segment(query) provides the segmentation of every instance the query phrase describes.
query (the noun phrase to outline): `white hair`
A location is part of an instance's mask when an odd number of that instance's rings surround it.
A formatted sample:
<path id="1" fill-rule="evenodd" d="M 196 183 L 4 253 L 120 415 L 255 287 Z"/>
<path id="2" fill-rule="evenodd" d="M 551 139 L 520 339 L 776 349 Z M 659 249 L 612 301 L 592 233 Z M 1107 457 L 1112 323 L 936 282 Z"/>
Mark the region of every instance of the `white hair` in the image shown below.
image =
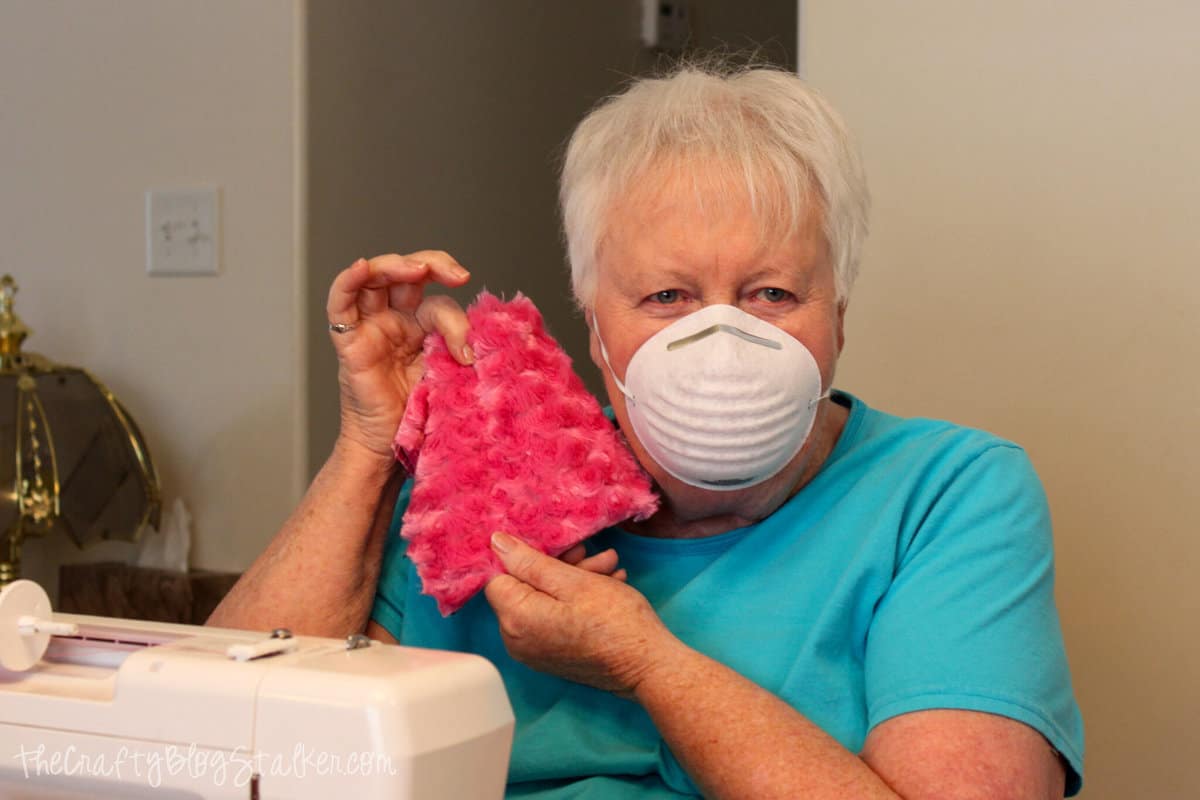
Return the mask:
<path id="1" fill-rule="evenodd" d="M 840 301 L 847 299 L 855 278 L 868 223 L 869 195 L 859 155 L 842 120 L 826 101 L 795 74 L 767 68 L 684 65 L 666 77 L 636 80 L 624 92 L 604 100 L 578 125 L 569 142 L 561 175 L 560 205 L 576 302 L 585 309 L 593 306 L 597 282 L 596 261 L 612 208 L 650 169 L 666 169 L 676 178 L 689 175 L 701 197 L 700 181 L 715 169 L 743 183 L 752 209 L 766 234 L 790 233 L 801 223 L 810 203 L 818 202 Z"/>

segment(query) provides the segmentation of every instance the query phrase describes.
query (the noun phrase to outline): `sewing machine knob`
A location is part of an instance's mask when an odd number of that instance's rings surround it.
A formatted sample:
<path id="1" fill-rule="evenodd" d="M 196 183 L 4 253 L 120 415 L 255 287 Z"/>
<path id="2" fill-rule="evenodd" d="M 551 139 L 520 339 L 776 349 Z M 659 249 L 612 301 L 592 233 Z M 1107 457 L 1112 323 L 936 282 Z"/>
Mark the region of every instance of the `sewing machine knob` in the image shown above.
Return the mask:
<path id="1" fill-rule="evenodd" d="M 0 666 L 11 671 L 25 671 L 38 663 L 48 647 L 51 635 L 75 633 L 74 626 L 67 624 L 61 625 L 50 620 L 51 606 L 48 594 L 36 583 L 29 580 L 17 580 L 5 587 L 0 593 Z"/>
<path id="2" fill-rule="evenodd" d="M 277 628 L 272 630 L 271 634 L 271 638 L 276 639 L 289 639 L 293 637 L 293 635 L 289 628 Z"/>
<path id="3" fill-rule="evenodd" d="M 345 646 L 347 650 L 355 650 L 370 647 L 371 643 L 370 638 L 362 634 L 352 634 L 346 638 Z"/>

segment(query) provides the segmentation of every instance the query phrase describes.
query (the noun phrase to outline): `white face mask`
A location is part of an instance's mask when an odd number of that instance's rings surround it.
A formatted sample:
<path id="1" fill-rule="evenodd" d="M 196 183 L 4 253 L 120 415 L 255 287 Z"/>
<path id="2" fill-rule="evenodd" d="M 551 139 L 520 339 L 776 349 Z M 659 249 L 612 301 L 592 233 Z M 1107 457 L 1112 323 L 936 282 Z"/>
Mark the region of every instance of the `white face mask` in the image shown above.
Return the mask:
<path id="1" fill-rule="evenodd" d="M 650 456 L 671 475 L 689 485 L 712 490 L 737 490 L 760 483 L 781 471 L 802 448 L 812 428 L 822 393 L 820 369 L 811 353 L 802 343 L 781 329 L 729 305 L 709 305 L 674 322 L 643 343 L 630 359 L 623 384 L 616 376 L 596 327 L 601 353 L 616 384 L 627 399 L 627 412 L 635 433 Z"/>

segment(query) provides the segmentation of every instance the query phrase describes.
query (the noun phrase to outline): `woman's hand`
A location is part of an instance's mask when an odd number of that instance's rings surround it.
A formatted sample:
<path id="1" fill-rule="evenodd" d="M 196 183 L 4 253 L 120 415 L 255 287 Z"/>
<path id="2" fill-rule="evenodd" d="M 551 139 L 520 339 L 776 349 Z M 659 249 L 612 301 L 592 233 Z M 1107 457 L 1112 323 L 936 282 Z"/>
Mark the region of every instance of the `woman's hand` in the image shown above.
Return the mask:
<path id="1" fill-rule="evenodd" d="M 505 645 L 512 657 L 534 669 L 629 697 L 646 676 L 659 667 L 665 667 L 683 645 L 667 630 L 645 597 L 624 582 L 624 571 L 616 568 L 616 553 L 610 550 L 570 563 L 579 553 L 575 552 L 561 560 L 550 557 L 510 536 L 496 533 L 492 544 L 509 573 L 492 579 L 484 591 L 496 614 Z"/>
<path id="2" fill-rule="evenodd" d="M 615 550 L 610 548 L 588 557 L 585 545 L 581 543 L 574 546 L 560 555 L 559 559 L 571 565 L 596 574 L 609 576 L 623 582 L 627 581 L 627 571 L 619 566 L 618 562 L 619 558 Z"/>
<path id="3" fill-rule="evenodd" d="M 466 344 L 468 324 L 464 310 L 452 299 L 444 295 L 424 296 L 425 285 L 432 281 L 453 288 L 467 283 L 470 274 L 445 251 L 422 251 L 406 255 L 394 254 L 359 260 L 336 276 L 328 295 L 327 312 L 331 338 L 338 357 L 341 413 L 340 445 L 353 444 L 391 466 L 393 460 L 392 443 L 410 394 L 424 372 L 422 348 L 425 335 L 435 331 L 444 336 L 453 358 L 466 365 L 475 359 Z"/>

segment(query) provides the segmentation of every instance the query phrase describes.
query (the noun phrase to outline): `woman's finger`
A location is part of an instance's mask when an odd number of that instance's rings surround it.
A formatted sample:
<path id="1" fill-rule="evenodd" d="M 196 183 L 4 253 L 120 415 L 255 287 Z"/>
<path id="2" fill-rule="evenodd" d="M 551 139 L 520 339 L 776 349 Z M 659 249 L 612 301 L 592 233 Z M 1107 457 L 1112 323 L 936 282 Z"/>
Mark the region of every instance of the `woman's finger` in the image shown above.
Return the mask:
<path id="1" fill-rule="evenodd" d="M 414 283 L 410 284 L 393 284 L 387 288 L 389 305 L 393 310 L 405 312 L 415 312 L 424 297 L 424 283 Z"/>
<path id="2" fill-rule="evenodd" d="M 337 275 L 330 288 L 326 307 L 328 321 L 333 324 L 354 325 L 359 321 L 359 311 L 357 303 L 358 293 L 370 277 L 370 269 L 367 260 L 361 258 Z"/>
<path id="3" fill-rule="evenodd" d="M 465 349 L 467 325 L 465 315 L 456 303 L 443 298 L 426 305 L 423 284 L 433 281 L 452 287 L 466 283 L 470 276 L 465 268 L 445 251 L 427 250 L 408 255 L 388 254 L 369 259 L 359 259 L 337 276 L 331 286 L 326 309 L 328 322 L 352 329 L 366 316 L 371 316 L 390 309 L 417 314 L 418 322 L 426 332 L 437 331 L 445 337 L 455 357 L 461 364 L 473 363 L 473 356 Z"/>
<path id="4" fill-rule="evenodd" d="M 465 313 L 459 304 L 452 298 L 446 295 L 433 295 L 425 298 L 417 309 L 416 318 L 419 325 L 427 333 L 435 332 L 442 335 L 452 356 L 461 364 L 468 365 L 474 363 L 474 356 L 467 344 L 466 340 L 469 324 Z"/>
<path id="5" fill-rule="evenodd" d="M 449 287 L 461 286 L 469 280 L 470 273 L 451 256 L 443 251 L 420 251 L 406 256 L 411 263 L 419 264 L 426 270 L 424 278 L 421 282 L 394 284 L 389 287 L 389 304 L 392 309 L 404 311 L 416 311 L 424 297 L 424 284 L 430 280 Z"/>
<path id="6" fill-rule="evenodd" d="M 578 561 L 575 566 L 590 572 L 606 575 L 611 575 L 617 570 L 619 557 L 615 550 L 611 548 Z"/>
<path id="7" fill-rule="evenodd" d="M 417 259 L 407 255 L 387 254 L 372 258 L 368 262 L 370 272 L 369 285 L 375 288 L 382 288 L 397 283 L 421 283 L 428 279 L 429 273 L 429 267 L 426 261 L 422 259 Z"/>
<path id="8" fill-rule="evenodd" d="M 469 280 L 470 274 L 468 270 L 449 254 L 444 251 L 436 250 L 425 250 L 409 254 L 407 258 L 415 262 L 422 262 L 428 265 L 430 279 L 449 287 L 461 286 Z"/>
<path id="9" fill-rule="evenodd" d="M 585 544 L 580 543 L 570 548 L 559 556 L 560 560 L 572 565 L 577 565 L 587 556 Z"/>
<path id="10" fill-rule="evenodd" d="M 360 320 L 361 312 L 373 313 L 386 309 L 388 301 L 387 287 L 399 283 L 420 283 L 428 278 L 429 266 L 421 261 L 411 261 L 404 256 L 389 254 L 368 260 L 361 258 L 337 275 L 331 286 L 326 307 L 328 322 L 354 325 Z"/>
<path id="11" fill-rule="evenodd" d="M 470 273 L 451 256 L 443 251 L 428 250 L 402 256 L 390 255 L 371 260 L 372 270 L 381 285 L 386 285 L 388 290 L 388 304 L 393 310 L 415 312 L 424 298 L 424 285 L 431 281 L 451 287 L 461 286 L 469 280 Z"/>
<path id="12" fill-rule="evenodd" d="M 361 314 L 368 316 L 377 314 L 388 309 L 389 300 L 387 288 L 373 288 L 368 286 L 359 291 L 357 303 Z"/>

